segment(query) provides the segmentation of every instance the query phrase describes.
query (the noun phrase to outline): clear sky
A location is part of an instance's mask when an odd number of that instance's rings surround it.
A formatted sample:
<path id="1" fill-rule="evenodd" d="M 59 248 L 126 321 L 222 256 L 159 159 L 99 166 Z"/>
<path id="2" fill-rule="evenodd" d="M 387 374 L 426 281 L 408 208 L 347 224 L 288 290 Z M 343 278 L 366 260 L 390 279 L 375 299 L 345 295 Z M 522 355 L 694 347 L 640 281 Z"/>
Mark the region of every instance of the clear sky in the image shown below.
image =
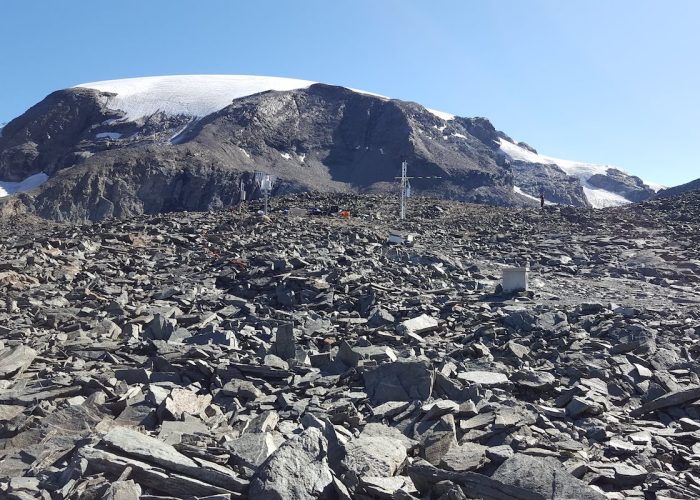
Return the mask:
<path id="1" fill-rule="evenodd" d="M 619 166 L 648 180 L 674 185 L 700 177 L 700 33 L 700 1 L 694 0 L 274 0 L 124 0 L 105 2 L 93 0 L 0 0 L 0 122 L 9 121 L 54 90 L 86 82 L 127 77 L 174 74 L 250 74 L 293 77 L 353 87 L 419 103 L 432 108 L 464 116 L 484 116 L 516 140 L 523 140 L 545 155 Z"/>

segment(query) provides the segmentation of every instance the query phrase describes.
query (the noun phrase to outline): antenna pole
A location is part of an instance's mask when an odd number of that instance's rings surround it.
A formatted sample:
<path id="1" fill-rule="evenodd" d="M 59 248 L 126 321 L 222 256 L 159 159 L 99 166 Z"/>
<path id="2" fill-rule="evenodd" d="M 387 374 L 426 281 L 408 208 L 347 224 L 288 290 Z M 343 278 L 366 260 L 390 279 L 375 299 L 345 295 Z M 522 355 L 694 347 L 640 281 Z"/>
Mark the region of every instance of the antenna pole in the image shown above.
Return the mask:
<path id="1" fill-rule="evenodd" d="M 268 202 L 269 196 L 272 186 L 272 181 L 270 175 L 265 175 L 262 186 L 264 193 L 264 214 L 267 215 L 268 213 Z"/>
<path id="2" fill-rule="evenodd" d="M 405 219 L 406 209 L 406 192 L 408 179 L 407 178 L 407 161 L 403 159 L 401 167 L 400 193 L 400 219 L 403 220 Z"/>

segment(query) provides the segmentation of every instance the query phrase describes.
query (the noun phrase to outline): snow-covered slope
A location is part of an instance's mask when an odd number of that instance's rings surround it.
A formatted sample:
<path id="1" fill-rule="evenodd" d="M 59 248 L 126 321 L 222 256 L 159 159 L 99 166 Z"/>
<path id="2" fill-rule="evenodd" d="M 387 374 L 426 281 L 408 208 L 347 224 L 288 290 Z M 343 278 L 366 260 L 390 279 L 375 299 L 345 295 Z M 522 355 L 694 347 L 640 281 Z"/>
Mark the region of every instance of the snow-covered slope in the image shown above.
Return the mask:
<path id="1" fill-rule="evenodd" d="M 44 173 L 38 173 L 27 178 L 19 182 L 10 182 L 0 181 L 0 198 L 21 192 L 27 191 L 37 187 L 44 183 L 49 177 Z"/>
<path id="2" fill-rule="evenodd" d="M 521 188 L 517 186 L 513 186 L 513 192 L 526 198 L 536 202 L 539 203 L 541 202 L 540 198 L 531 195 L 523 191 Z M 545 199 L 545 205 L 550 205 L 554 204 L 552 202 Z"/>
<path id="3" fill-rule="evenodd" d="M 576 177 L 580 180 L 587 199 L 593 208 L 600 208 L 624 205 L 632 202 L 619 194 L 593 186 L 588 181 L 595 175 L 606 175 L 610 169 L 625 171 L 619 168 L 606 165 L 593 164 L 561 159 L 538 154 L 517 145 L 501 137 L 500 142 L 500 150 L 508 157 L 513 160 L 536 164 L 555 165 L 568 175 Z M 644 181 L 646 185 L 657 191 L 663 187 L 656 183 Z"/>
<path id="4" fill-rule="evenodd" d="M 103 81 L 81 84 L 76 87 L 95 89 L 102 92 L 116 94 L 109 98 L 107 105 L 112 109 L 124 111 L 128 120 L 133 120 L 159 112 L 163 112 L 170 115 L 185 115 L 195 117 L 202 117 L 215 112 L 229 105 L 233 100 L 269 90 L 284 91 L 306 88 L 317 82 L 287 78 L 241 75 L 179 75 L 136 78 Z M 428 110 L 445 121 L 453 119 L 454 115 L 433 110 Z M 356 92 L 387 99 L 386 96 L 358 90 L 350 89 Z"/>
<path id="5" fill-rule="evenodd" d="M 174 115 L 180 114 L 196 117 L 201 117 L 215 112 L 229 105 L 232 100 L 265 91 L 272 90 L 283 91 L 307 88 L 315 82 L 284 78 L 235 75 L 182 75 L 180 76 L 161 76 L 112 80 L 82 84 L 77 86 L 115 94 L 108 102 L 110 108 L 125 111 L 128 119 L 133 120 L 159 112 Z"/>

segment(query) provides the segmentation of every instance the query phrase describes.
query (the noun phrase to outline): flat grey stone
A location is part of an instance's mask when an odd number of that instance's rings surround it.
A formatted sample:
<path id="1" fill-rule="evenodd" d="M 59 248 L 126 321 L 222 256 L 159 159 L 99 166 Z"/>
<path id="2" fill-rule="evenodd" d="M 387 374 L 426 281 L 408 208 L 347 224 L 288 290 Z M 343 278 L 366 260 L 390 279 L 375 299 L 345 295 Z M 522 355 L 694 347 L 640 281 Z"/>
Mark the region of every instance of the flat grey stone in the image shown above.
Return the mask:
<path id="1" fill-rule="evenodd" d="M 362 436 L 352 440 L 345 445 L 345 457 L 342 462 L 343 467 L 352 472 L 358 477 L 368 476 L 383 477 L 393 476 L 400 472 L 407 458 L 406 448 L 400 440 L 385 436 Z"/>
<path id="2" fill-rule="evenodd" d="M 439 467 L 449 470 L 458 472 L 475 470 L 481 467 L 487 462 L 486 454 L 488 447 L 475 443 L 468 442 L 461 445 L 455 444 L 448 449 L 447 453 L 442 456 L 439 463 Z"/>
<path id="3" fill-rule="evenodd" d="M 20 345 L 13 348 L 5 348 L 0 354 L 0 378 L 7 378 L 19 375 L 29 367 L 37 355 L 36 351 L 30 347 L 24 345 Z"/>
<path id="4" fill-rule="evenodd" d="M 576 478 L 569 473 L 558 460 L 550 457 L 537 457 L 521 454 L 517 454 L 503 462 L 491 477 L 506 484 L 516 486 L 540 495 L 549 499 L 561 499 L 604 500 L 606 496 L 589 487 L 586 483 Z"/>
<path id="5" fill-rule="evenodd" d="M 400 361 L 381 365 L 364 373 L 364 378 L 366 390 L 369 397 L 376 405 L 390 401 L 402 401 L 425 400 L 431 396 L 435 376 L 434 372 L 425 361 Z"/>

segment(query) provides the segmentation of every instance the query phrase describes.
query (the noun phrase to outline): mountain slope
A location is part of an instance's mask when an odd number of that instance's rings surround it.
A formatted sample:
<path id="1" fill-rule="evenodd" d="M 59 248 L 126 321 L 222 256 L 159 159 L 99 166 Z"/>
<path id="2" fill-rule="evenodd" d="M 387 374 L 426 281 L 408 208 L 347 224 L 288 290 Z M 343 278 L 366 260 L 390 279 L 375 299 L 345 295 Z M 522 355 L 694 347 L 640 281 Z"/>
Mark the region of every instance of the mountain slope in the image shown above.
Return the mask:
<path id="1" fill-rule="evenodd" d="M 265 171 L 277 177 L 274 194 L 307 190 L 342 191 L 394 191 L 402 157 L 409 162 L 409 175 L 440 177 L 412 181 L 415 192 L 469 201 L 505 205 L 533 205 L 540 188 L 545 187 L 548 201 L 583 206 L 603 206 L 618 192 L 628 201 L 654 192 L 627 174 L 615 179 L 608 172 L 602 179 L 569 175 L 566 166 L 515 145 L 484 118 L 461 118 L 379 95 L 306 81 L 267 77 L 206 75 L 200 76 L 155 77 L 97 82 L 55 92 L 4 127 L 0 142 L 0 178 L 9 188 L 8 193 L 34 188 L 17 196 L 27 209 L 45 217 L 62 220 L 80 220 L 177 210 L 204 210 L 237 204 L 242 180 L 249 198 L 258 195 L 252 172 Z M 604 192 L 610 198 L 601 201 L 592 195 Z M 30 177 L 45 183 L 20 184 Z"/>
<path id="2" fill-rule="evenodd" d="M 665 189 L 659 191 L 656 196 L 659 198 L 667 198 L 676 196 L 687 192 L 696 191 L 700 190 L 700 179 L 696 179 L 696 180 L 677 186 Z"/>
<path id="3" fill-rule="evenodd" d="M 533 188 L 533 177 L 537 178 L 536 184 L 545 189 L 545 196 L 559 203 L 571 203 L 567 200 L 562 200 L 560 194 L 553 191 L 552 186 L 560 185 L 563 178 L 561 174 L 578 180 L 585 198 L 589 204 L 595 208 L 623 205 L 632 202 L 642 201 L 651 197 L 661 186 L 640 179 L 614 167 L 560 159 L 541 155 L 526 145 L 516 144 L 508 138 L 499 138 L 500 151 L 508 158 L 514 167 L 516 184 L 522 189 L 521 184 Z"/>

